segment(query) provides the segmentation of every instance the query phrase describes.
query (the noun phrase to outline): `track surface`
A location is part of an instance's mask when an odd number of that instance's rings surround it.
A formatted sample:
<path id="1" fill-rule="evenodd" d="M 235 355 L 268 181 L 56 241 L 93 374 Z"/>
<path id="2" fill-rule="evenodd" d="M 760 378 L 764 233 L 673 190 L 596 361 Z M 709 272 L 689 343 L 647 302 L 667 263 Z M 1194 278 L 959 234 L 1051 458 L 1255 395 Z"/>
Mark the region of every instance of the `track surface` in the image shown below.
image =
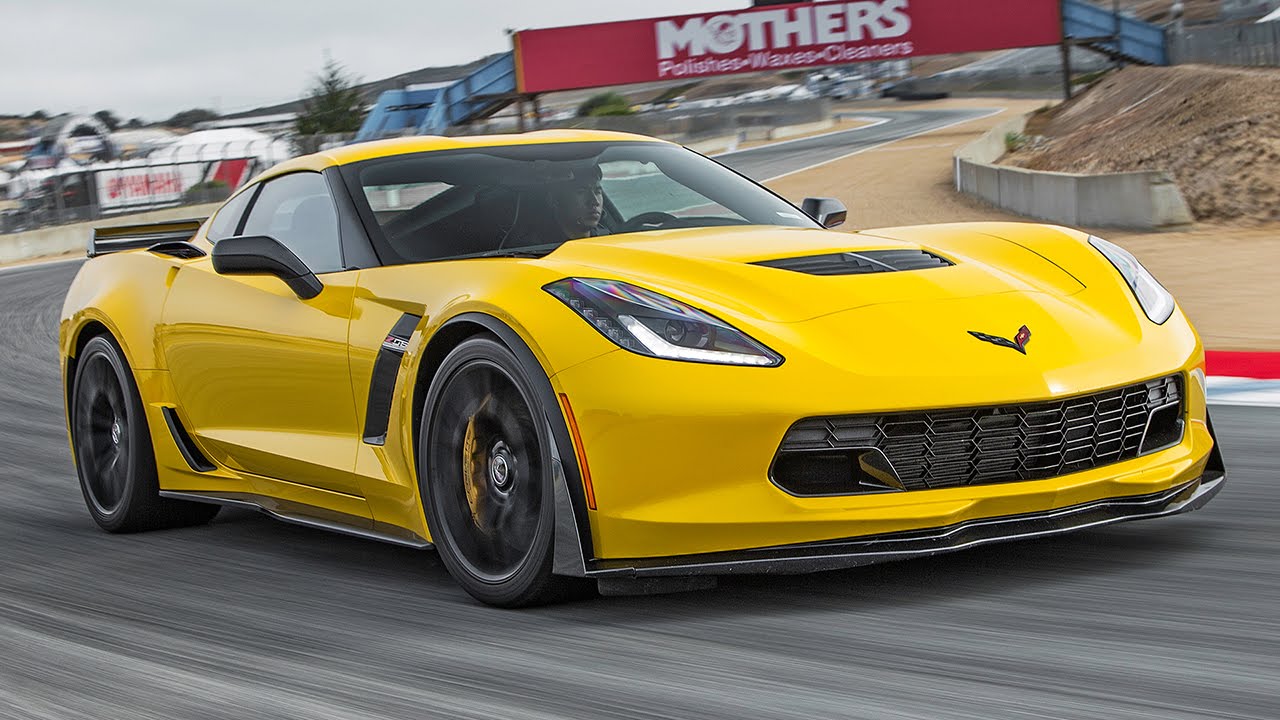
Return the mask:
<path id="1" fill-rule="evenodd" d="M 992 114 L 993 110 L 966 109 L 962 110 L 921 110 L 857 113 L 858 117 L 889 121 L 879 125 L 771 144 L 718 156 L 717 160 L 750 177 L 762 180 L 773 178 L 803 169 L 882 144 Z"/>
<path id="2" fill-rule="evenodd" d="M 714 591 L 662 597 L 601 599 L 529 611 L 499 611 L 477 605 L 455 587 L 433 552 L 418 552 L 280 524 L 254 514 L 226 510 L 209 528 L 114 537 L 97 531 L 82 504 L 65 440 L 57 375 L 56 316 L 77 262 L 0 272 L 0 646 L 0 717 L 41 718 L 804 718 L 1051 718 L 1160 719 L 1280 717 L 1280 536 L 1280 485 L 1275 470 L 1280 414 L 1267 409 L 1215 408 L 1231 475 L 1225 493 L 1197 513 L 896 564 L 806 577 L 732 579 Z"/>

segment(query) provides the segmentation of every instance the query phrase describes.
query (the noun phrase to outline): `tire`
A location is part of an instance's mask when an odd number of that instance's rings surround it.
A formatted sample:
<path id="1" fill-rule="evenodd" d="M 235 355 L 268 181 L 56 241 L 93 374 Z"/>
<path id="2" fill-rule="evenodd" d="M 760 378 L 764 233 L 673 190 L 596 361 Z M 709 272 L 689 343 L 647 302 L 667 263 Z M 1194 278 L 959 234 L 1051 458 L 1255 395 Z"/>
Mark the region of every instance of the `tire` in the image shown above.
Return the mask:
<path id="1" fill-rule="evenodd" d="M 74 456 L 82 492 L 90 514 L 99 527 L 108 532 L 121 533 L 206 524 L 218 513 L 221 506 L 160 498 L 154 452 L 142 403 L 130 369 L 119 346 L 108 335 L 99 335 L 89 340 L 79 354 L 71 394 L 71 436 Z"/>
<path id="2" fill-rule="evenodd" d="M 511 609 L 566 599 L 586 587 L 585 580 L 552 575 L 555 512 L 551 476 L 552 441 L 546 420 L 546 411 L 519 361 L 502 343 L 484 336 L 463 341 L 444 359 L 429 389 L 421 426 L 419 484 L 432 539 L 446 568 L 467 593 L 487 604 Z"/>

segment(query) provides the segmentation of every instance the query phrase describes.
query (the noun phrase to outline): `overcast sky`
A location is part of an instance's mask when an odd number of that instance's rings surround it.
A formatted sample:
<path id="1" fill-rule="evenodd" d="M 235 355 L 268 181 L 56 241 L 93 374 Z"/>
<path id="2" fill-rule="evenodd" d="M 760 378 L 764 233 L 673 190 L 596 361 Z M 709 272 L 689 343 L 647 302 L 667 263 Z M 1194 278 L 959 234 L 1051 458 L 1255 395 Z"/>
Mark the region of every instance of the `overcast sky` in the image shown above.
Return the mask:
<path id="1" fill-rule="evenodd" d="M 27 114 L 40 108 L 50 113 L 112 110 L 121 118 L 140 117 L 154 122 L 195 106 L 227 113 L 302 97 L 327 52 L 366 82 L 422 67 L 461 64 L 510 47 L 503 29 L 546 27 L 747 7 L 747 0 L 359 0 L 223 0 L 0 0 L 0 114 Z"/>

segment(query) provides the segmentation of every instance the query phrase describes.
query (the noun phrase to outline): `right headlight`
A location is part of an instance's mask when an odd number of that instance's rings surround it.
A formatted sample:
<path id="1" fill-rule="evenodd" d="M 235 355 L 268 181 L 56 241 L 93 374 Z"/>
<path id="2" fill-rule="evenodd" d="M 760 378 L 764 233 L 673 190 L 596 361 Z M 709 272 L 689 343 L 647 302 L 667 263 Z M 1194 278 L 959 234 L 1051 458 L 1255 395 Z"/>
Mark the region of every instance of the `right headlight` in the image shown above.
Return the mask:
<path id="1" fill-rule="evenodd" d="M 1095 236 L 1089 236 L 1089 243 L 1109 260 L 1125 280 L 1148 317 L 1157 324 L 1163 324 L 1172 315 L 1175 305 L 1174 298 L 1132 254 L 1119 246 Z"/>
<path id="2" fill-rule="evenodd" d="M 619 281 L 589 278 L 569 278 L 546 285 L 544 289 L 565 304 L 611 341 L 629 351 L 658 358 L 715 364 L 766 367 L 776 367 L 784 361 L 782 357 L 744 333 L 709 314 L 661 294 Z"/>

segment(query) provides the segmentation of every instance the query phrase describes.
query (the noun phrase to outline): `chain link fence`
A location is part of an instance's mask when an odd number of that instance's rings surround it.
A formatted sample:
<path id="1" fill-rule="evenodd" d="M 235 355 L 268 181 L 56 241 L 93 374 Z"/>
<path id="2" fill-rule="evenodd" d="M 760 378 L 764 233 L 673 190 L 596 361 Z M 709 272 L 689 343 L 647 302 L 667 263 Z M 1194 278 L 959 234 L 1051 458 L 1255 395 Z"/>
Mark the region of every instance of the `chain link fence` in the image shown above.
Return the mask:
<path id="1" fill-rule="evenodd" d="M 350 144 L 353 133 L 206 143 L 177 142 L 152 151 L 146 157 L 84 164 L 65 159 L 53 167 L 38 168 L 36 159 L 10 178 L 0 210 L 0 234 L 25 231 L 60 224 L 101 220 L 129 213 L 221 202 L 258 173 L 288 158 Z M 662 137 L 684 143 L 729 136 L 751 139 L 768 138 L 774 128 L 820 122 L 832 116 L 829 99 L 780 99 L 705 107 L 681 107 L 635 115 L 576 118 L 538 123 L 541 128 L 573 128 L 621 131 Z M 469 135 L 517 132 L 519 119 L 511 116 L 451 129 L 450 134 Z M 525 129 L 534 129 L 534 122 L 528 121 Z"/>
<path id="2" fill-rule="evenodd" d="M 1248 66 L 1280 67 L 1280 20 L 1262 23 L 1232 24 L 1191 27 L 1168 31 L 1168 53 L 1172 64 L 1197 63 Z"/>
<path id="3" fill-rule="evenodd" d="M 274 138 L 258 140 L 236 140 L 201 144 L 177 142 L 153 151 L 145 157 L 83 164 L 67 158 L 54 164 L 52 159 L 32 158 L 24 169 L 9 177 L 0 214 L 0 233 L 13 233 L 61 224 L 99 220 L 129 213 L 218 202 L 228 197 L 258 172 L 298 154 L 291 142 Z"/>

